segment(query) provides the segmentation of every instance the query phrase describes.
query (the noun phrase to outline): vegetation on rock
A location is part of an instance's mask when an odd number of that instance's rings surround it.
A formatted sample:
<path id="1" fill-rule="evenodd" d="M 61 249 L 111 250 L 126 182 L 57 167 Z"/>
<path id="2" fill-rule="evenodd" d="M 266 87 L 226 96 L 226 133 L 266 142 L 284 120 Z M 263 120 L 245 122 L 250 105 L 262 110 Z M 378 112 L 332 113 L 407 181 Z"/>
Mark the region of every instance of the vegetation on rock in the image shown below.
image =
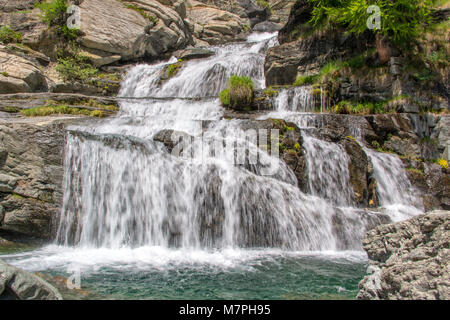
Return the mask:
<path id="1" fill-rule="evenodd" d="M 13 31 L 10 26 L 4 25 L 0 27 L 0 43 L 6 44 L 11 43 L 20 43 L 22 40 L 22 35 L 18 32 Z"/>
<path id="2" fill-rule="evenodd" d="M 224 90 L 220 93 L 219 98 L 223 106 L 230 107 L 237 110 L 243 110 L 251 107 L 253 102 L 254 94 L 254 85 L 252 79 L 248 77 L 242 77 L 234 75 L 229 79 L 228 88 Z"/>
<path id="3" fill-rule="evenodd" d="M 82 115 L 94 117 L 104 117 L 104 112 L 100 110 L 91 110 L 74 107 L 67 105 L 47 105 L 45 106 L 40 106 L 28 109 L 22 110 L 21 112 L 24 116 L 31 117 L 45 116 L 54 115 Z"/>
<path id="4" fill-rule="evenodd" d="M 167 74 L 168 78 L 171 78 L 175 76 L 178 72 L 181 67 L 182 60 L 181 59 L 176 63 L 172 64 L 168 66 L 167 70 Z"/>
<path id="5" fill-rule="evenodd" d="M 53 0 L 48 2 L 38 2 L 35 6 L 42 11 L 41 20 L 50 26 L 60 26 L 65 24 L 66 20 L 66 14 L 68 7 L 67 0 Z"/>
<path id="6" fill-rule="evenodd" d="M 80 54 L 78 50 L 76 49 L 65 54 L 61 53 L 61 57 L 58 59 L 58 63 L 56 67 L 56 70 L 60 76 L 65 82 L 72 81 L 76 81 L 85 82 L 90 79 L 98 73 L 98 69 L 94 67 L 88 62 L 88 58 Z"/>

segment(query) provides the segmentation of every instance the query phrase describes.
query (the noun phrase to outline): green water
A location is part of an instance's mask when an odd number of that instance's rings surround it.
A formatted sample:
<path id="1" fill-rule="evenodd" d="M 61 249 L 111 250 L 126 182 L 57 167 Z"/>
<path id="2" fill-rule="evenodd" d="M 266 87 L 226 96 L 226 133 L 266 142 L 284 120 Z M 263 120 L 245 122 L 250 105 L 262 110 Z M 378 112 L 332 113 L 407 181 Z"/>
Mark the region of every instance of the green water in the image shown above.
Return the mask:
<path id="1" fill-rule="evenodd" d="M 67 268 L 81 265 L 81 286 L 84 296 L 63 288 L 62 293 L 65 298 L 76 299 L 235 299 L 295 299 L 354 299 L 358 291 L 358 284 L 364 276 L 366 269 L 365 258 L 342 255 L 275 253 L 247 252 L 231 255 L 206 254 L 200 257 L 192 255 L 179 258 L 173 257 L 162 260 L 168 253 L 157 255 L 152 251 L 153 255 L 144 255 L 148 260 L 144 260 L 135 252 L 116 252 L 113 261 L 111 257 L 112 252 L 107 253 L 76 250 L 57 254 L 45 252 L 17 254 L 1 257 L 8 262 L 31 271 L 43 272 L 52 276 L 70 277 L 71 273 Z"/>

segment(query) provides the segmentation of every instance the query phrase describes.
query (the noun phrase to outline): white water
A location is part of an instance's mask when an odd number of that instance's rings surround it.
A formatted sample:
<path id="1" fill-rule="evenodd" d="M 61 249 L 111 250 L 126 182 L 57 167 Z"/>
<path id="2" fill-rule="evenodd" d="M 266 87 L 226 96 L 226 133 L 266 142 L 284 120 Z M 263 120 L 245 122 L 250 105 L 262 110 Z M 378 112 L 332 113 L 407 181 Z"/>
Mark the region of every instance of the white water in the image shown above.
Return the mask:
<path id="1" fill-rule="evenodd" d="M 122 101 L 120 115 L 95 126 L 74 127 L 68 137 L 65 164 L 65 187 L 64 202 L 56 244 L 35 252 L 12 257 L 14 264 L 33 270 L 81 265 L 87 268 L 98 268 L 103 265 L 116 266 L 164 267 L 168 265 L 205 263 L 226 266 L 256 259 L 261 255 L 311 253 L 316 252 L 353 255 L 352 250 L 361 250 L 361 239 L 366 227 L 378 219 L 375 213 L 351 208 L 352 200 L 348 179 L 348 158 L 340 146 L 304 135 L 308 159 L 308 170 L 311 177 L 309 195 L 299 191 L 292 171 L 283 163 L 242 139 L 241 120 L 224 121 L 218 99 L 210 98 L 197 101 L 180 99 L 184 97 L 214 97 L 225 87 L 228 77 L 233 74 L 251 76 L 259 88 L 264 88 L 263 62 L 265 49 L 276 43 L 275 37 L 264 34 L 250 38 L 249 42 L 213 48 L 216 54 L 212 58 L 187 62 L 176 76 L 164 83 L 160 81 L 165 68 L 177 59 L 153 65 L 140 65 L 130 70 L 122 85 L 120 96 L 138 98 L 150 97 L 171 98 L 157 101 L 150 99 Z M 194 150 L 194 158 L 190 159 L 170 155 L 162 144 L 152 140 L 159 131 L 169 129 L 183 131 L 197 138 L 202 132 L 207 142 L 200 150 L 198 140 L 187 148 Z M 302 127 L 315 121 L 313 114 L 304 116 L 297 111 L 310 111 L 308 95 L 300 89 L 293 95 L 301 101 L 295 104 L 292 99 L 279 96 L 277 105 L 283 118 L 294 121 Z M 235 165 L 232 160 L 234 153 L 213 154 L 212 147 L 219 142 L 236 142 L 239 147 L 246 147 L 262 159 L 259 165 Z M 267 166 L 276 168 L 273 175 L 262 174 Z M 382 179 L 384 173 L 378 170 Z"/>
<path id="2" fill-rule="evenodd" d="M 354 199 L 350 188 L 348 165 L 349 159 L 342 147 L 338 144 L 315 138 L 309 134 L 307 129 L 319 129 L 325 127 L 326 121 L 321 114 L 313 113 L 311 107 L 313 98 L 309 87 L 302 87 L 305 89 L 294 88 L 295 95 L 290 94 L 291 100 L 286 98 L 288 90 L 282 91 L 275 104 L 276 110 L 266 115 L 260 117 L 260 119 L 278 118 L 295 123 L 299 127 L 307 130 L 302 132 L 306 151 L 309 177 L 308 186 L 310 193 L 317 195 L 341 206 L 352 205 Z M 345 124 L 349 126 L 352 136 L 357 140 L 372 163 L 374 171 L 374 177 L 377 181 L 377 192 L 382 209 L 394 222 L 401 221 L 424 212 L 423 204 L 420 196 L 420 192 L 413 187 L 407 175 L 403 164 L 397 155 L 378 152 L 365 146 L 361 136 L 361 130 L 355 122 L 353 126 L 351 122 Z"/>
<path id="3" fill-rule="evenodd" d="M 407 176 L 403 163 L 396 155 L 378 152 L 364 147 L 364 150 L 369 157 L 373 165 L 374 171 L 374 176 L 377 181 L 377 192 L 382 206 L 386 208 L 390 216 L 393 221 L 401 221 L 416 215 L 423 213 L 423 205 L 419 195 L 419 191 L 414 188 Z"/>
<path id="4" fill-rule="evenodd" d="M 312 137 L 304 132 L 303 137 L 303 145 L 306 150 L 308 177 L 308 188 L 310 193 L 325 199 L 339 206 L 351 206 L 354 202 L 354 198 L 351 191 L 353 189 L 350 183 L 349 164 L 350 159 L 343 147 L 335 143 L 329 142 Z"/>

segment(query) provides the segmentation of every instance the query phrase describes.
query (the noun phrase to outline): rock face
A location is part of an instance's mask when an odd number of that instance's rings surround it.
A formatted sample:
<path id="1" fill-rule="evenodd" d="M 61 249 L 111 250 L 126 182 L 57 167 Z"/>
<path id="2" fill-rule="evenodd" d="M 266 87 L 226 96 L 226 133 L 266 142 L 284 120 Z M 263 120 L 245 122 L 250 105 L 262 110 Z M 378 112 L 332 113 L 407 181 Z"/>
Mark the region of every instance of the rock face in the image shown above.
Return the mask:
<path id="1" fill-rule="evenodd" d="M 334 31 L 330 31 L 325 33 L 283 44 L 272 48 L 268 51 L 265 62 L 266 85 L 292 85 L 298 75 L 305 74 L 317 74 L 320 68 L 329 61 L 339 59 L 346 56 L 356 54 L 360 51 L 359 46 L 364 47 L 368 39 L 359 38 Z"/>
<path id="2" fill-rule="evenodd" d="M 211 45 L 222 44 L 227 42 L 239 40 L 237 36 L 244 31 L 246 21 L 237 15 L 230 12 L 207 6 L 200 2 L 194 1 L 190 1 L 190 5 L 187 9 L 187 22 L 194 38 L 201 41 L 196 41 L 199 45 L 207 44 Z"/>
<path id="3" fill-rule="evenodd" d="M 10 26 L 14 30 L 21 33 L 23 37 L 22 41 L 23 43 L 32 47 L 36 47 L 44 38 L 47 25 L 41 22 L 39 15 L 40 14 L 40 10 L 34 7 L 35 0 L 25 0 L 21 1 L 17 0 L 13 1 L 7 0 L 0 0 L 0 21 L 4 24 Z"/>
<path id="4" fill-rule="evenodd" d="M 6 52 L 5 47 L 0 46 L 0 94 L 9 93 L 43 91 L 47 90 L 48 88 L 46 79 L 38 66 L 31 61 L 13 53 Z"/>
<path id="5" fill-rule="evenodd" d="M 63 298 L 56 288 L 55 288 L 47 282 L 37 276 L 12 266 L 5 263 L 4 261 L 0 260 L 0 300 L 4 299 L 9 300 L 62 300 Z"/>
<path id="6" fill-rule="evenodd" d="M 450 211 L 435 211 L 400 223 L 379 226 L 368 232 L 363 242 L 363 246 L 369 257 L 370 266 L 368 271 L 372 274 L 364 278 L 359 285 L 360 291 L 357 299 L 415 299 L 419 300 L 426 299 L 435 299 L 446 300 L 450 299 L 450 275 L 448 271 L 450 260 Z"/>
<path id="7" fill-rule="evenodd" d="M 179 27 L 184 27 L 183 21 L 175 11 L 162 5 L 156 1 L 140 1 L 138 5 L 130 1 L 122 3 L 114 0 L 85 0 L 80 4 L 81 14 L 81 30 L 84 34 L 81 39 L 81 43 L 85 48 L 97 50 L 104 53 L 110 53 L 111 56 L 120 55 L 122 60 L 126 60 L 149 56 L 156 56 L 168 50 L 186 44 L 186 34 Z M 139 11 L 128 8 L 124 5 L 136 6 L 154 19 L 144 17 Z M 172 24 L 173 28 L 168 28 Z"/>
<path id="8" fill-rule="evenodd" d="M 69 117 L 65 119 L 45 118 L 38 118 L 20 123 L 11 122 L 5 123 L 0 123 L 0 210 L 2 218 L 0 222 L 0 230 L 16 233 L 18 237 L 30 237 L 49 240 L 53 238 L 56 219 L 58 215 L 62 200 L 63 165 L 65 140 L 65 127 L 80 120 Z"/>

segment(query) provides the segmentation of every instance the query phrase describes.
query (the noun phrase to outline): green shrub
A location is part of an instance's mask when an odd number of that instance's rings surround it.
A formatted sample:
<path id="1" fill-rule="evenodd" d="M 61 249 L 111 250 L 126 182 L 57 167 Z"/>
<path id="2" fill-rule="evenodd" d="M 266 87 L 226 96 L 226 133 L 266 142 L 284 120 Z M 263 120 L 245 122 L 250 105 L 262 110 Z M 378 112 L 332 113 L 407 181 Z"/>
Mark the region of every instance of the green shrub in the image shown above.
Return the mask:
<path id="1" fill-rule="evenodd" d="M 42 12 L 41 18 L 42 22 L 47 24 L 50 26 L 61 26 L 65 25 L 66 21 L 66 14 L 68 7 L 67 0 L 53 0 L 49 2 L 38 2 L 35 6 Z"/>
<path id="2" fill-rule="evenodd" d="M 349 32 L 360 34 L 368 30 L 367 25 L 367 21 L 371 14 L 367 13 L 367 8 L 371 5 L 377 5 L 381 10 L 381 30 L 372 30 L 382 35 L 387 36 L 395 43 L 399 45 L 408 46 L 408 43 L 417 38 L 423 31 L 425 27 L 433 22 L 432 15 L 435 0 L 375 0 L 371 1 L 361 0 L 308 0 L 313 6 L 312 17 L 310 21 L 314 26 L 320 26 L 326 23 L 336 24 L 342 26 Z"/>
<path id="3" fill-rule="evenodd" d="M 62 57 L 58 59 L 58 63 L 56 67 L 57 71 L 61 77 L 65 82 L 72 81 L 76 81 L 85 82 L 90 79 L 98 73 L 98 69 L 92 66 L 87 60 L 87 58 L 75 52 L 71 55 L 66 57 Z"/>
<path id="4" fill-rule="evenodd" d="M 315 83 L 318 78 L 318 75 L 305 75 L 301 76 L 298 76 L 293 85 L 296 86 L 301 86 Z"/>
<path id="5" fill-rule="evenodd" d="M 234 75 L 229 79 L 228 88 L 220 93 L 219 98 L 224 106 L 229 106 L 235 109 L 240 110 L 248 109 L 252 105 L 254 96 L 254 85 L 252 79 L 248 77 L 242 77 Z"/>
<path id="6" fill-rule="evenodd" d="M 6 44 L 11 43 L 18 43 L 22 41 L 22 36 L 20 33 L 16 32 L 6 25 L 3 25 L 0 29 L 0 43 Z"/>
<path id="7" fill-rule="evenodd" d="M 0 74 L 4 76 L 4 77 L 8 77 L 10 75 L 6 72 L 0 72 Z"/>

